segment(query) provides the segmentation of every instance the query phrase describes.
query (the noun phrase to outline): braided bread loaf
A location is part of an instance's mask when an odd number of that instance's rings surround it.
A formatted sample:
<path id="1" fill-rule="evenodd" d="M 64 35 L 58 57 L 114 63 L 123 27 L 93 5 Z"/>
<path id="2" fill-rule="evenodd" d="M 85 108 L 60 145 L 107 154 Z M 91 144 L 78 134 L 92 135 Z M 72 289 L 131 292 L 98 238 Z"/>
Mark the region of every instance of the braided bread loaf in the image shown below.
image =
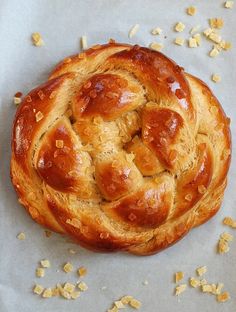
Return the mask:
<path id="1" fill-rule="evenodd" d="M 171 245 L 181 238 L 192 228 L 206 221 L 216 213 L 220 206 L 223 197 L 230 160 L 231 144 L 229 123 L 219 103 L 207 86 L 200 80 L 184 72 L 182 68 L 162 54 L 145 48 L 111 42 L 108 44 L 95 46 L 84 52 L 66 59 L 57 66 L 46 83 L 31 91 L 24 99 L 17 112 L 13 127 L 11 170 L 12 182 L 19 196 L 20 203 L 24 205 L 34 220 L 52 230 L 69 235 L 82 245 L 97 250 L 126 250 L 135 254 L 146 255 L 154 253 Z"/>

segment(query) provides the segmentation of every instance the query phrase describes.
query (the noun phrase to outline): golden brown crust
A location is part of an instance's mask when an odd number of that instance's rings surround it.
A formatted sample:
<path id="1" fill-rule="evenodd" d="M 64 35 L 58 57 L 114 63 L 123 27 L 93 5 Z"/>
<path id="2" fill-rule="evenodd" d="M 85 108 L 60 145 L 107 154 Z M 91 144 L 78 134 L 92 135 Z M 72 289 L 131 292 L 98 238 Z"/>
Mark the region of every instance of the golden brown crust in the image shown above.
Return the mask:
<path id="1" fill-rule="evenodd" d="M 182 68 L 160 53 L 136 46 L 112 43 L 104 45 L 98 45 L 80 54 L 68 58 L 57 65 L 47 82 L 30 92 L 18 109 L 13 126 L 12 143 L 11 176 L 20 201 L 36 221 L 55 231 L 69 235 L 82 245 L 92 249 L 109 251 L 126 250 L 136 254 L 147 255 L 161 250 L 173 244 L 184 236 L 193 227 L 205 222 L 216 213 L 219 208 L 223 197 L 230 162 L 231 144 L 229 123 L 219 103 L 207 86 L 200 80 L 184 72 Z"/>

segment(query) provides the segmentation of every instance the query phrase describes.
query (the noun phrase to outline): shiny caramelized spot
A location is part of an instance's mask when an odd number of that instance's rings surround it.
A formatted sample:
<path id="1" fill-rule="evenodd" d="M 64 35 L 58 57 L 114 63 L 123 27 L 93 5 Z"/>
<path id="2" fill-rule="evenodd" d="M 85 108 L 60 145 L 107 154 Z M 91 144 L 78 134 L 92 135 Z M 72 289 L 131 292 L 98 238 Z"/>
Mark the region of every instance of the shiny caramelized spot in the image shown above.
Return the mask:
<path id="1" fill-rule="evenodd" d="M 131 224 L 131 225 L 147 227 L 148 228 L 154 228 L 164 222 L 168 214 L 170 208 L 170 204 L 167 197 L 169 196 L 164 188 L 157 189 L 153 188 L 151 188 L 144 190 L 140 191 L 122 200 L 113 208 L 116 214 L 124 221 Z"/>
<path id="2" fill-rule="evenodd" d="M 143 127 L 142 130 L 142 135 L 144 143 L 150 148 L 164 165 L 171 168 L 178 155 L 177 150 L 170 150 L 170 145 L 174 143 L 178 134 L 180 129 L 183 125 L 183 118 L 176 112 L 169 109 L 164 108 L 160 109 L 152 108 L 146 108 L 143 113 L 142 120 Z"/>
<path id="3" fill-rule="evenodd" d="M 74 144 L 71 139 L 70 133 L 65 124 L 59 122 L 56 127 L 49 131 L 45 138 L 43 138 L 43 142 L 41 146 L 38 154 L 37 163 L 37 172 L 46 183 L 55 189 L 63 192 L 72 191 L 76 189 L 79 170 L 82 160 L 74 148 Z"/>
<path id="4" fill-rule="evenodd" d="M 135 155 L 134 161 L 136 165 L 143 175 L 147 176 L 151 176 L 160 172 L 164 170 L 163 166 L 161 164 L 155 155 L 147 146 L 143 144 L 141 140 L 136 136 L 126 147 L 127 152 L 131 152 Z"/>
<path id="5" fill-rule="evenodd" d="M 129 165 L 122 164 L 117 160 L 107 163 L 99 163 L 95 168 L 96 180 L 100 190 L 104 197 L 108 200 L 114 200 L 119 198 L 125 195 L 129 192 L 132 187 L 133 182 L 134 184 L 133 178 L 131 174 L 131 169 Z"/>
<path id="6" fill-rule="evenodd" d="M 176 209 L 176 215 L 181 215 L 190 209 L 200 200 L 207 190 L 207 188 L 211 182 L 213 169 L 212 166 L 212 157 L 210 152 L 205 143 L 198 144 L 198 151 L 199 155 L 198 158 L 198 162 L 195 168 L 189 171 L 181 177 L 180 177 L 179 181 L 177 185 L 177 198 L 176 202 L 178 203 Z"/>
<path id="7" fill-rule="evenodd" d="M 77 116 L 82 118 L 86 117 L 90 117 L 101 116 L 105 120 L 110 120 L 114 119 L 120 115 L 124 112 L 133 109 L 137 104 L 138 94 L 141 89 L 135 84 L 127 81 L 126 79 L 114 74 L 97 74 L 92 77 L 84 83 L 79 91 L 76 101 L 74 105 L 74 110 Z"/>

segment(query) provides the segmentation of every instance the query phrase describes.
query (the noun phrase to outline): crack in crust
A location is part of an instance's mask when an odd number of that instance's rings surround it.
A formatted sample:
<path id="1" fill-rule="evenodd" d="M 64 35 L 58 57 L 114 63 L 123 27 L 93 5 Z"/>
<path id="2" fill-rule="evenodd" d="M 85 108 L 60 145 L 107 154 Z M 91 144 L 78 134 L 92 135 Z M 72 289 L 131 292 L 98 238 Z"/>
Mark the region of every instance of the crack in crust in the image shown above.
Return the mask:
<path id="1" fill-rule="evenodd" d="M 200 80 L 188 74 L 180 67 L 161 53 L 137 46 L 111 43 L 103 45 L 98 45 L 80 54 L 67 58 L 56 67 L 46 83 L 31 91 L 18 109 L 13 126 L 12 143 L 11 174 L 12 181 L 21 202 L 37 222 L 55 231 L 69 235 L 85 247 L 104 251 L 125 250 L 136 254 L 145 255 L 157 252 L 173 244 L 185 235 L 193 227 L 205 222 L 217 212 L 222 201 L 230 161 L 231 145 L 229 123 L 219 103 L 207 86 Z"/>

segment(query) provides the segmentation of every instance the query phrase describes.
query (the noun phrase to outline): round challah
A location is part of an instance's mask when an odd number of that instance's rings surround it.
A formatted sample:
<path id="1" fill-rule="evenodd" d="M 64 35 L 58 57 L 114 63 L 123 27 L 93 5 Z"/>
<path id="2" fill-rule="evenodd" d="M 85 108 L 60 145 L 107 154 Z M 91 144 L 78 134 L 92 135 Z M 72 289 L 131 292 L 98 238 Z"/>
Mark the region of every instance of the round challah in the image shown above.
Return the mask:
<path id="1" fill-rule="evenodd" d="M 24 205 L 34 220 L 46 227 L 60 233 L 67 234 L 85 247 L 104 251 L 125 250 L 136 254 L 147 255 L 164 249 L 183 237 L 190 229 L 206 221 L 216 213 L 222 201 L 230 161 L 231 145 L 229 122 L 217 100 L 207 86 L 200 80 L 184 72 L 182 68 L 161 53 L 142 47 L 111 42 L 107 44 L 94 46 L 83 53 L 67 58 L 56 66 L 46 83 L 31 91 L 24 99 L 17 111 L 13 127 L 11 169 L 12 182 L 18 194 L 20 203 Z"/>

